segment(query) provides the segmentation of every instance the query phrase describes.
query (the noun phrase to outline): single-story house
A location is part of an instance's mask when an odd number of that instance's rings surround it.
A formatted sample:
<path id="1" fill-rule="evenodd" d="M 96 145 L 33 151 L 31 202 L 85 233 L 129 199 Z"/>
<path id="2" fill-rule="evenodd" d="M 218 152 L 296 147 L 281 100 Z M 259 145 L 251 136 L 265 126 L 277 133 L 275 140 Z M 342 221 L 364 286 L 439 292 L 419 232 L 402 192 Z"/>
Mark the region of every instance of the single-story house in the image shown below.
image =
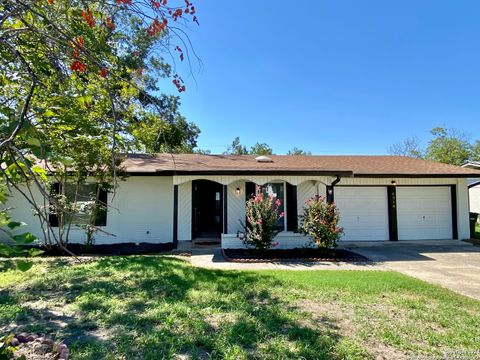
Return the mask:
<path id="1" fill-rule="evenodd" d="M 467 180 L 469 191 L 469 207 L 471 212 L 480 213 L 480 176 L 475 178 L 470 178 Z M 480 170 L 480 161 L 472 161 L 467 163 L 462 167 L 478 170 Z"/>
<path id="2" fill-rule="evenodd" d="M 463 239 L 469 237 L 469 202 L 467 178 L 480 177 L 480 171 L 472 169 L 406 157 L 390 156 L 294 156 L 274 155 L 268 156 L 234 155 L 170 154 L 149 155 L 135 154 L 127 156 L 123 163 L 127 178 L 119 183 L 115 196 L 110 193 L 104 195 L 110 209 L 100 227 L 106 232 L 95 233 L 95 244 L 102 246 L 131 246 L 149 244 L 165 249 L 176 248 L 181 241 L 219 241 L 226 248 L 243 247 L 238 235 L 243 229 L 242 223 L 245 219 L 245 201 L 259 188 L 280 198 L 285 215 L 280 225 L 283 230 L 278 236 L 279 248 L 304 247 L 309 241 L 297 232 L 298 220 L 305 201 L 315 195 L 320 195 L 336 203 L 341 215 L 341 225 L 344 229 L 343 241 L 393 241 L 443 239 Z M 42 232 L 28 203 L 14 193 L 7 206 L 12 207 L 12 218 L 28 223 L 27 230 L 41 237 Z M 70 241 L 80 243 L 85 240 L 84 230 L 75 227 L 71 232 Z"/>

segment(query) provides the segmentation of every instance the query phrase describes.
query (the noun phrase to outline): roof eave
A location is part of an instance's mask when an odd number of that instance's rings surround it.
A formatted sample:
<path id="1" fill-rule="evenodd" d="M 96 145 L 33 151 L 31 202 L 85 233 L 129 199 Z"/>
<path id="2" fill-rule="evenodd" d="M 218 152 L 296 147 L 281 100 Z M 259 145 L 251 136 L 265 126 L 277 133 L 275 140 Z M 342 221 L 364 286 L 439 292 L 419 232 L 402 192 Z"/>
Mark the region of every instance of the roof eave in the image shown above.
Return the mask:
<path id="1" fill-rule="evenodd" d="M 157 170 L 155 171 L 143 171 L 127 172 L 131 175 L 150 175 L 155 176 L 190 175 L 236 175 L 240 176 L 253 175 L 293 175 L 302 176 L 300 175 L 309 176 L 338 176 L 353 177 L 353 171 L 337 170 L 339 171 L 325 170 Z"/>
<path id="2" fill-rule="evenodd" d="M 368 173 L 353 173 L 353 171 L 338 170 L 164 170 L 158 169 L 155 171 L 140 171 L 128 172 L 130 175 L 157 176 L 190 175 L 235 175 L 239 176 L 254 175 L 277 175 L 316 176 L 338 176 L 349 177 L 386 178 L 390 177 L 405 178 L 465 178 L 478 177 L 479 173 L 453 174 L 441 173 L 437 174 L 427 173 L 422 174 L 402 173 L 380 173 L 376 174 Z"/>
<path id="3" fill-rule="evenodd" d="M 400 173 L 384 173 L 380 174 L 364 173 L 358 173 L 353 175 L 356 177 L 369 177 L 367 178 L 378 177 L 383 178 L 388 177 L 392 177 L 415 178 L 467 178 L 476 177 L 480 175 L 477 173 L 455 174 L 448 174 L 444 173 L 434 174 L 430 173 L 422 174 Z"/>

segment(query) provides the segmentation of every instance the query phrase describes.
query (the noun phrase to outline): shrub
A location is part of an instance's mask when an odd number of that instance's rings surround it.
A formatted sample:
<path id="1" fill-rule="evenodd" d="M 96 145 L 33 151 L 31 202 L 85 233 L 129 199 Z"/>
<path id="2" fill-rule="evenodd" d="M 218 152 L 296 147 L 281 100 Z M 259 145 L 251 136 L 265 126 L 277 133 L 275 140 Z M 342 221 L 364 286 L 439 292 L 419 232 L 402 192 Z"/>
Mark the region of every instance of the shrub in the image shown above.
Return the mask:
<path id="1" fill-rule="evenodd" d="M 246 204 L 246 216 L 245 237 L 243 240 L 246 245 L 253 246 L 258 250 L 265 250 L 272 247 L 274 237 L 280 232 L 277 221 L 284 216 L 283 212 L 279 213 L 279 208 L 281 204 L 281 200 L 271 196 L 266 196 L 263 194 L 258 194 L 249 199 Z"/>
<path id="2" fill-rule="evenodd" d="M 303 215 L 300 216 L 300 226 L 299 231 L 310 238 L 315 245 L 320 248 L 326 248 L 335 247 L 343 233 L 343 229 L 338 226 L 340 215 L 335 203 L 328 204 L 323 196 L 315 196 L 305 202 L 303 209 Z"/>

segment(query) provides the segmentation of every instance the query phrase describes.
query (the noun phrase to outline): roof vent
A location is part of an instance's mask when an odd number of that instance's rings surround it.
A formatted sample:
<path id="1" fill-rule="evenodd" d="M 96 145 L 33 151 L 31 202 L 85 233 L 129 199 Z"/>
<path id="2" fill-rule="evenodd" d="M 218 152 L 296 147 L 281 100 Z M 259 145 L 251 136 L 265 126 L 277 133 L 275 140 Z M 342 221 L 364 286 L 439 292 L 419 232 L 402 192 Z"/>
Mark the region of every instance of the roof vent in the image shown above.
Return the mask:
<path id="1" fill-rule="evenodd" d="M 255 158 L 256 161 L 262 163 L 270 163 L 274 161 L 270 158 L 266 156 L 261 155 L 263 156 L 259 156 Z"/>

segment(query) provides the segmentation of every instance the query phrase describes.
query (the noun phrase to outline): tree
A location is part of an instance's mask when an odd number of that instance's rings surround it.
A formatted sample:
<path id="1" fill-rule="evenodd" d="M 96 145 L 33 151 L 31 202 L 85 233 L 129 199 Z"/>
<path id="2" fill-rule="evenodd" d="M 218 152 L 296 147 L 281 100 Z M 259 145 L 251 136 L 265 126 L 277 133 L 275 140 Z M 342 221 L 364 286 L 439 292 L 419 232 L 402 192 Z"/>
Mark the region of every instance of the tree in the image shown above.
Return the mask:
<path id="1" fill-rule="evenodd" d="M 456 165 L 462 165 L 468 161 L 476 161 L 480 160 L 480 139 L 473 143 L 470 142 L 468 137 L 462 132 L 455 129 L 447 129 L 443 127 L 435 127 L 430 132 L 432 136 L 425 150 L 421 148 L 421 141 L 417 136 L 410 137 L 399 143 L 392 145 L 389 152 L 393 155 L 408 156 L 416 158 L 424 158 L 430 160 Z"/>
<path id="2" fill-rule="evenodd" d="M 228 147 L 224 154 L 237 155 L 269 155 L 273 154 L 273 150 L 268 144 L 264 143 L 260 143 L 258 142 L 249 148 L 241 144 L 239 137 L 235 137 L 231 144 Z"/>
<path id="3" fill-rule="evenodd" d="M 473 146 L 472 151 L 472 153 L 471 160 L 476 161 L 480 161 L 480 140 L 477 140 Z"/>
<path id="4" fill-rule="evenodd" d="M 265 143 L 258 143 L 258 142 L 252 146 L 249 151 L 250 154 L 257 155 L 271 155 L 273 154 L 273 150 Z"/>
<path id="5" fill-rule="evenodd" d="M 211 150 L 207 149 L 200 149 L 198 148 L 194 150 L 193 153 L 198 154 L 206 155 L 210 155 L 211 154 Z"/>
<path id="6" fill-rule="evenodd" d="M 426 150 L 425 158 L 431 160 L 454 165 L 462 165 L 470 159 L 472 155 L 472 146 L 469 142 L 467 137 L 462 133 L 454 129 L 448 129 L 441 127 L 437 127 L 431 130 L 431 133 L 434 137 L 429 143 Z"/>
<path id="7" fill-rule="evenodd" d="M 239 137 L 235 137 L 231 144 L 228 147 L 224 154 L 237 155 L 245 155 L 249 154 L 249 152 L 245 146 L 241 145 Z"/>
<path id="8" fill-rule="evenodd" d="M 415 158 L 424 158 L 425 151 L 421 147 L 421 140 L 415 136 L 407 137 L 404 141 L 394 144 L 390 147 L 389 152 L 392 155 L 401 156 L 405 156 Z"/>
<path id="9" fill-rule="evenodd" d="M 63 227 L 56 233 L 49 224 L 49 216 L 52 208 L 67 220 L 72 218 L 70 212 L 75 210 L 76 194 L 67 201 L 63 190 L 54 194 L 50 191 L 53 184 L 61 184 L 60 189 L 65 189 L 69 183 L 78 189 L 89 178 L 102 185 L 113 185 L 110 191 L 114 192 L 122 153 L 143 148 L 149 151 L 187 149 L 195 147 L 199 129 L 178 114 L 178 98 L 160 95 L 159 78 L 170 77 L 177 90 L 182 93 L 186 88 L 182 78 L 172 70 L 175 61 L 190 63 L 194 55 L 186 31 L 189 22 L 197 22 L 195 7 L 188 1 L 174 2 L 142 0 L 94 0 L 86 2 L 71 0 L 5 0 L 0 2 L 0 154 L 0 185 L 13 187 L 25 197 L 35 210 L 44 231 L 45 239 L 64 247 Z M 173 64 L 165 61 L 163 54 L 175 55 Z M 34 194 L 36 190 L 44 196 L 39 203 Z M 156 136 L 145 136 L 149 131 Z"/>
<path id="10" fill-rule="evenodd" d="M 288 151 L 287 154 L 288 155 L 298 155 L 309 156 L 313 154 L 309 151 L 306 151 L 296 147 L 292 148 L 294 149 Z"/>
<path id="11" fill-rule="evenodd" d="M 176 105 L 170 109 L 175 116 L 170 121 L 160 118 L 154 114 L 150 114 L 144 117 L 143 121 L 138 123 L 134 128 L 133 133 L 134 137 L 138 142 L 136 147 L 141 151 L 153 154 L 161 152 L 184 153 L 192 153 L 197 146 L 197 140 L 200 130 L 195 124 L 186 120 L 183 116 L 179 114 Z"/>

